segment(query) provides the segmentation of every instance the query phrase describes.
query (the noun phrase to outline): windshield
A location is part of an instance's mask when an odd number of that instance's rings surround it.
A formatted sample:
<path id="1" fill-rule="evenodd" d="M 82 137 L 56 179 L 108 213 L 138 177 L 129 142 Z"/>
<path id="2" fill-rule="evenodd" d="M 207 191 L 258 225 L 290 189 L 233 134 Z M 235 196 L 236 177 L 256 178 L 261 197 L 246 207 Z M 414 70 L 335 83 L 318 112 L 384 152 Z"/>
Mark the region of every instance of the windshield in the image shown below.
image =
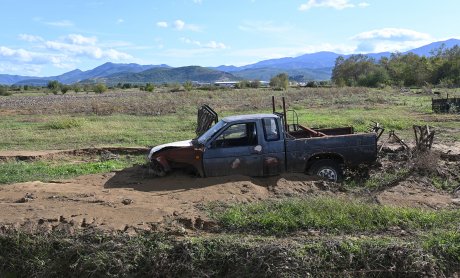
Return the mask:
<path id="1" fill-rule="evenodd" d="M 226 122 L 224 121 L 219 121 L 218 123 L 213 126 L 198 138 L 197 140 L 199 143 L 204 145 L 210 138 L 224 126 L 226 125 Z"/>

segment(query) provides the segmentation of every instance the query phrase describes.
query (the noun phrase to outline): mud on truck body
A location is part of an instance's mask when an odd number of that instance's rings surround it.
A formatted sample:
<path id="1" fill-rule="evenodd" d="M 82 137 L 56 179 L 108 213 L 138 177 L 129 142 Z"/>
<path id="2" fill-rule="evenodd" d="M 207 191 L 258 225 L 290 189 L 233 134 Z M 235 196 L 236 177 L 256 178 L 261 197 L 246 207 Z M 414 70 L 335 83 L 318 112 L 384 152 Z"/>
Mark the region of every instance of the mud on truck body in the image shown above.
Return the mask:
<path id="1" fill-rule="evenodd" d="M 285 103 L 283 97 L 283 113 L 276 113 L 274 99 L 272 97 L 273 107 L 273 113 L 231 116 L 218 121 L 218 116 L 209 106 L 205 105 L 200 108 L 198 115 L 197 131 L 198 136 L 194 139 L 156 146 L 152 148 L 148 156 L 151 172 L 157 176 L 163 176 L 175 169 L 187 169 L 196 173 L 202 177 L 224 176 L 237 174 L 257 177 L 278 175 L 284 172 L 303 173 L 320 176 L 332 181 L 341 181 L 343 167 L 347 167 L 373 163 L 377 156 L 377 142 L 379 135 L 384 131 L 355 134 L 352 127 L 348 127 L 325 129 L 312 129 L 298 124 L 297 114 L 292 109 L 292 122 L 288 124 Z"/>

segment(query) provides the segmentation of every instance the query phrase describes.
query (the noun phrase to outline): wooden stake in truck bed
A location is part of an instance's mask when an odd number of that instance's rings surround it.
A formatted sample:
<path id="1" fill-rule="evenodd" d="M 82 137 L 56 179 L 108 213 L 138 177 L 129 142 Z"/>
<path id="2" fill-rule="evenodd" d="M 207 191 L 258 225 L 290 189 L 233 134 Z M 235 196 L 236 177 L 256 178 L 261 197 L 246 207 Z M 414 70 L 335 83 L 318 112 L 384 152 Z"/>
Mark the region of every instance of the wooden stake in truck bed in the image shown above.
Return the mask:
<path id="1" fill-rule="evenodd" d="M 232 175 L 265 176 L 277 175 L 284 172 L 295 172 L 316 175 L 332 181 L 341 181 L 343 173 L 342 168 L 346 167 L 373 163 L 377 156 L 377 134 L 373 132 L 358 134 L 354 132 L 352 127 L 329 129 L 311 129 L 294 122 L 288 125 L 285 108 L 281 113 L 242 115 L 226 117 L 217 122 L 217 115 L 208 105 L 198 117 L 199 121 L 197 131 L 199 136 L 195 139 L 156 146 L 152 148 L 148 156 L 151 172 L 158 176 L 163 176 L 177 168 L 188 169 L 203 177 Z M 218 123 L 211 127 L 213 121 Z"/>

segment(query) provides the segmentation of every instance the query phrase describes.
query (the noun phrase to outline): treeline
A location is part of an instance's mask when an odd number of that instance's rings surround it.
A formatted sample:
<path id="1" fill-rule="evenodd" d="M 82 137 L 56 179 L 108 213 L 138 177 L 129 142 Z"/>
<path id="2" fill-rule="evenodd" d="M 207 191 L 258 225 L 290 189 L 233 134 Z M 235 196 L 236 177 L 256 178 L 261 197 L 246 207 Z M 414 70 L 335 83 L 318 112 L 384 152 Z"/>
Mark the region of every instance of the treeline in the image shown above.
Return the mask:
<path id="1" fill-rule="evenodd" d="M 414 86 L 418 87 L 435 85 L 443 87 L 460 87 L 460 46 L 456 46 L 446 49 L 442 47 L 432 52 L 430 57 L 421 56 L 411 53 L 405 54 L 397 53 L 393 54 L 389 57 L 383 57 L 378 61 L 365 55 L 353 55 L 346 59 L 342 56 L 337 58 L 335 64 L 332 74 L 332 81 L 338 86 L 355 86 L 376 87 L 390 85 L 410 87 Z"/>

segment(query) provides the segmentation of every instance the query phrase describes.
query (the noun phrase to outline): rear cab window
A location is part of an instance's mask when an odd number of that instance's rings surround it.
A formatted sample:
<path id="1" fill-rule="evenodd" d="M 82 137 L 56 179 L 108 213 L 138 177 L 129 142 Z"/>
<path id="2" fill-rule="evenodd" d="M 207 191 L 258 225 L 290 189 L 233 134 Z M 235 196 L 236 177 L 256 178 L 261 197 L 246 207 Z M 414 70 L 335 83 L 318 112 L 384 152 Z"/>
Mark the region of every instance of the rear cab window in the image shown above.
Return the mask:
<path id="1" fill-rule="evenodd" d="M 275 118 L 264 118 L 263 120 L 262 118 L 264 132 L 265 140 L 268 141 L 276 141 L 280 139 L 280 134 L 279 130 L 278 123 Z"/>

